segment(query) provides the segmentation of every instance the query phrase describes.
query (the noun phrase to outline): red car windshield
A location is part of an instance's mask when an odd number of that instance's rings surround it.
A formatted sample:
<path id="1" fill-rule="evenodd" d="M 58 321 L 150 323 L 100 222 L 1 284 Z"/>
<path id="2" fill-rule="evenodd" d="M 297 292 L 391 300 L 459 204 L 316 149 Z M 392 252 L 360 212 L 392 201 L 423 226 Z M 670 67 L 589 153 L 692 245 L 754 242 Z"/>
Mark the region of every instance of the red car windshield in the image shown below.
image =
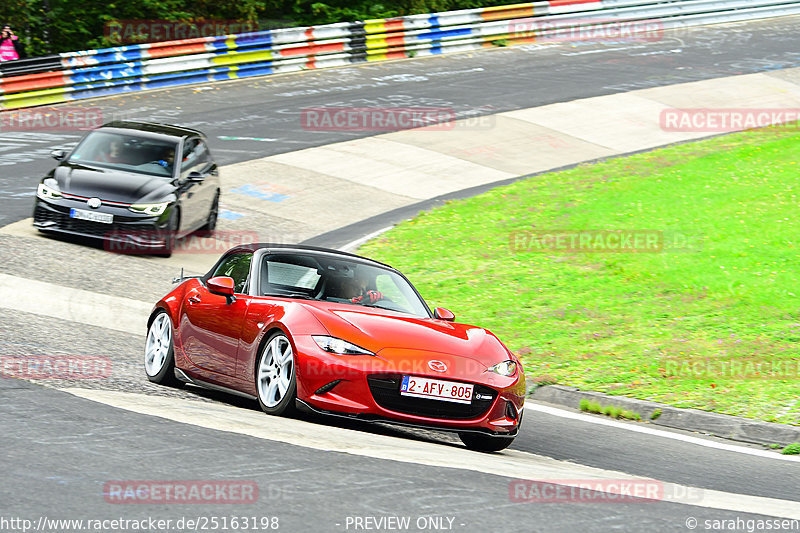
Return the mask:
<path id="1" fill-rule="evenodd" d="M 376 307 L 406 313 L 425 318 L 430 318 L 427 308 L 410 284 L 401 276 L 391 270 L 338 257 L 332 258 L 307 255 L 277 254 L 264 257 L 261 267 L 260 295 L 290 296 L 357 305 Z"/>

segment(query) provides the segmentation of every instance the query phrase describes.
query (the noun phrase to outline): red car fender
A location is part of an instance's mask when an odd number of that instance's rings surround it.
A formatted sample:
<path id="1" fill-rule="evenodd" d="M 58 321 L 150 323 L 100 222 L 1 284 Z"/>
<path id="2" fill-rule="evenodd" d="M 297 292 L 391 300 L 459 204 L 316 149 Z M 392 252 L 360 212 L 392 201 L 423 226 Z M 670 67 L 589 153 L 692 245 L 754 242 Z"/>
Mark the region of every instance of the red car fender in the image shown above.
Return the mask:
<path id="1" fill-rule="evenodd" d="M 165 310 L 169 315 L 174 327 L 177 328 L 184 295 L 189 287 L 195 287 L 200 285 L 200 280 L 192 278 L 182 283 L 157 302 L 152 310 L 147 323 L 148 329 L 157 312 L 161 309 Z"/>
<path id="2" fill-rule="evenodd" d="M 249 305 L 240 336 L 239 355 L 239 363 L 237 367 L 237 377 L 252 382 L 259 353 L 273 332 L 280 329 L 289 339 L 296 359 L 298 355 L 298 349 L 295 343 L 295 337 L 299 335 L 306 335 L 329 334 L 321 322 L 300 303 L 253 298 Z"/>
<path id="3" fill-rule="evenodd" d="M 193 278 L 185 281 L 178 286 L 156 303 L 148 319 L 147 326 L 148 330 L 157 313 L 161 310 L 167 311 L 173 325 L 173 333 L 174 357 L 176 366 L 180 368 L 186 368 L 186 363 L 184 359 L 182 350 L 179 349 L 178 328 L 182 306 L 185 299 L 184 297 L 189 287 L 193 288 L 198 286 L 202 283 L 197 279 Z"/>

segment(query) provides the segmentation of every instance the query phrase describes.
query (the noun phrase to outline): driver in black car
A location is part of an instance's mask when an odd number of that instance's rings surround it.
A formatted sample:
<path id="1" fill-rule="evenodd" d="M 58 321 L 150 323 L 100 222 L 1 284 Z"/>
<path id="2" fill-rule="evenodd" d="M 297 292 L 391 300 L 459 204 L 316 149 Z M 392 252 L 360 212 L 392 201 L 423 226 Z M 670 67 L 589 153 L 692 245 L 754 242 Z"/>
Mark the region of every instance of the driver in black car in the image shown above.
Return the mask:
<path id="1" fill-rule="evenodd" d="M 164 150 L 162 155 L 162 159 L 155 162 L 164 168 L 171 173 L 173 168 L 175 151 L 173 148 L 168 148 Z"/>
<path id="2" fill-rule="evenodd" d="M 104 151 L 99 154 L 96 158 L 97 162 L 114 163 L 124 163 L 123 152 L 124 144 L 121 138 L 112 138 L 106 146 Z"/>

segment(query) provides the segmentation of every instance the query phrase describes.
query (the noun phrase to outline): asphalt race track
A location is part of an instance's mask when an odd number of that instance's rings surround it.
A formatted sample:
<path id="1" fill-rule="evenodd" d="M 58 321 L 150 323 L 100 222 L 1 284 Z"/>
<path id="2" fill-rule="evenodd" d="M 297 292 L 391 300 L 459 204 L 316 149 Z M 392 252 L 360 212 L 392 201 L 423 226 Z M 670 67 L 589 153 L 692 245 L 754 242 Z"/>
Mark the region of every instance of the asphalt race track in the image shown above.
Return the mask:
<path id="1" fill-rule="evenodd" d="M 800 39 L 795 18 L 782 19 L 745 24 L 702 27 L 665 33 L 663 40 L 643 43 L 530 45 L 471 53 L 365 65 L 150 92 L 83 102 L 79 105 L 100 111 L 104 119 L 119 118 L 172 122 L 201 129 L 208 135 L 215 157 L 223 165 L 369 135 L 362 132 L 324 132 L 303 130 L 300 121 L 301 109 L 320 106 L 425 106 L 450 108 L 459 117 L 493 113 L 651 87 L 800 66 Z M 80 138 L 79 132 L 0 132 L 0 226 L 30 216 L 31 202 L 26 201 L 39 178 L 53 165 L 48 153 L 55 146 L 67 146 Z"/>
<path id="2" fill-rule="evenodd" d="M 169 389 L 148 383 L 140 366 L 145 332 L 138 318 L 170 287 L 175 264 L 155 258 L 112 256 L 95 246 L 53 239 L 21 237 L 0 232 L 3 272 L 0 276 L 0 355 L 88 355 L 108 357 L 114 370 L 108 379 L 34 382 L 0 378 L 0 444 L 4 451 L 0 489 L 0 531 L 22 531 L 20 519 L 31 520 L 29 531 L 74 531 L 77 525 L 49 524 L 52 519 L 105 520 L 172 520 L 169 525 L 138 527 L 117 524 L 83 530 L 122 531 L 170 531 L 221 530 L 220 520 L 247 517 L 260 525 L 246 530 L 313 531 L 566 531 L 756 531 L 757 520 L 790 519 L 789 525 L 770 523 L 769 530 L 800 530 L 800 461 L 757 447 L 634 423 L 616 422 L 528 401 L 521 433 L 508 452 L 488 455 L 468 452 L 453 435 L 305 416 L 290 420 L 265 416 L 255 403 L 193 388 Z M 662 42 L 531 46 L 294 74 L 101 99 L 79 105 L 102 110 L 104 117 L 172 122 L 204 130 L 219 163 L 225 165 L 368 135 L 361 132 L 304 131 L 299 120 L 300 109 L 317 106 L 438 106 L 452 108 L 461 118 L 637 89 L 800 66 L 798 18 L 788 19 L 701 28 L 666 35 Z M 78 141 L 80 132 L 0 132 L 0 227 L 29 218 L 36 182 L 53 164 L 48 151 Z M 257 485 L 256 500 L 232 503 L 222 496 L 201 504 L 121 503 L 109 497 L 109 484 L 137 481 L 216 480 Z M 656 490 L 656 499 L 617 498 L 601 489 L 570 493 L 554 502 L 526 501 L 517 479 L 541 479 L 563 487 L 578 481 L 643 484 Z M 111 302 L 98 307 L 96 297 Z"/>

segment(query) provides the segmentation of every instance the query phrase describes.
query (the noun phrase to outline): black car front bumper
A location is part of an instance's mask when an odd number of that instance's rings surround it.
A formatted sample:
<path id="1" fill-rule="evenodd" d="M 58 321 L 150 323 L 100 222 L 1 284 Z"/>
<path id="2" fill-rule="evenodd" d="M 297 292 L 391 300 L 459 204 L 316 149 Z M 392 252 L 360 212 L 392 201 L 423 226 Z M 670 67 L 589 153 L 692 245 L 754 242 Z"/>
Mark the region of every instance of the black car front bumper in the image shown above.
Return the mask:
<path id="1" fill-rule="evenodd" d="M 164 248 L 168 236 L 165 230 L 166 223 L 162 223 L 163 217 L 137 216 L 131 213 L 121 214 L 115 208 L 113 223 L 109 224 L 73 218 L 70 214 L 72 208 L 85 209 L 85 204 L 73 206 L 52 204 L 37 198 L 34 208 L 33 224 L 36 229 L 45 232 L 51 232 L 105 240 L 104 247 L 112 251 L 123 252 L 141 250 L 155 250 Z"/>

